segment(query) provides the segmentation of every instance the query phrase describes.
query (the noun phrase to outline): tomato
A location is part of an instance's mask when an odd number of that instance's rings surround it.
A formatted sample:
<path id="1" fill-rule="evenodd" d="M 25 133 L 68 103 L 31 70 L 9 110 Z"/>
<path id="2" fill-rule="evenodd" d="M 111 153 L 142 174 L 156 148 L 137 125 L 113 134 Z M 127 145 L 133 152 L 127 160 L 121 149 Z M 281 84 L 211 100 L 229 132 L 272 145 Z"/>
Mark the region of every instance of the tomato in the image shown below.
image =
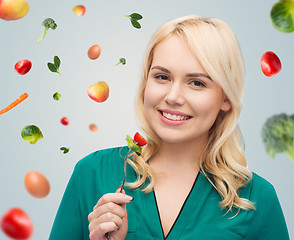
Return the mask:
<path id="1" fill-rule="evenodd" d="M 268 51 L 262 55 L 260 62 L 261 64 L 261 69 L 264 74 L 269 77 L 271 77 L 277 74 L 281 71 L 282 66 L 279 58 L 274 52 Z"/>
<path id="2" fill-rule="evenodd" d="M 69 123 L 69 121 L 67 117 L 63 117 L 61 120 L 61 123 L 64 125 L 68 125 Z"/>
<path id="3" fill-rule="evenodd" d="M 32 66 L 32 64 L 30 60 L 24 59 L 16 63 L 14 67 L 17 73 L 21 74 L 19 75 L 24 75 L 29 72 Z"/>
<path id="4" fill-rule="evenodd" d="M 141 147 L 144 146 L 148 143 L 144 137 L 142 136 L 137 132 L 134 136 L 134 140 L 137 144 L 137 145 Z"/>
<path id="5" fill-rule="evenodd" d="M 33 232 L 33 225 L 30 218 L 29 217 L 22 209 L 18 208 L 11 208 L 4 214 L 1 220 L 1 228 L 5 234 L 11 238 L 16 239 L 22 239 L 22 240 L 30 238 Z"/>

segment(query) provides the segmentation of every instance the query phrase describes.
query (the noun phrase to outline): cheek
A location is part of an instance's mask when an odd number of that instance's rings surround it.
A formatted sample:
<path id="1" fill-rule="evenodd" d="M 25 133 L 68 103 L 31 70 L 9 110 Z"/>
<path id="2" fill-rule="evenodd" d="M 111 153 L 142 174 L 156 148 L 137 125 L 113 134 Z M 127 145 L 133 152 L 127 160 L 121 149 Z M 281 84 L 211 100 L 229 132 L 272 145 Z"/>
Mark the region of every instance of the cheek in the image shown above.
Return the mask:
<path id="1" fill-rule="evenodd" d="M 144 107 L 146 111 L 148 108 L 149 107 L 153 107 L 157 104 L 159 103 L 160 97 L 160 93 L 158 87 L 154 86 L 154 84 L 150 81 L 148 79 L 144 93 Z"/>
<path id="2" fill-rule="evenodd" d="M 211 95 L 211 94 L 209 95 L 197 96 L 197 100 L 196 97 L 193 102 L 193 108 L 196 113 L 200 114 L 213 116 L 217 115 L 221 108 L 222 100 L 222 99 L 215 95 Z"/>

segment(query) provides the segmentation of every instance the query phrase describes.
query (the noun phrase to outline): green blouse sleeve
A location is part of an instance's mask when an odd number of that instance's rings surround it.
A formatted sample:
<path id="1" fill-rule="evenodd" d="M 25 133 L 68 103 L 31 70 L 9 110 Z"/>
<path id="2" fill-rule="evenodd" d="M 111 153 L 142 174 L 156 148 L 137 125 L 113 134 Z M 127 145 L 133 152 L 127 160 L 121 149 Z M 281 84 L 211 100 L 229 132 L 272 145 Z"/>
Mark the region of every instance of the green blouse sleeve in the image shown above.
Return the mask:
<path id="1" fill-rule="evenodd" d="M 258 240 L 277 240 L 275 239 L 284 240 L 290 240 L 288 232 L 287 227 L 283 213 L 278 197 L 275 190 L 273 189 L 272 195 L 268 200 L 270 203 L 269 207 L 263 219 L 264 220 L 260 227 L 258 236 Z"/>
<path id="2" fill-rule="evenodd" d="M 77 179 L 78 171 L 76 166 L 66 188 L 55 218 L 51 232 L 48 240 L 62 240 L 66 239 L 75 240 L 79 240 L 83 239 L 82 225 L 80 208 L 78 183 Z"/>

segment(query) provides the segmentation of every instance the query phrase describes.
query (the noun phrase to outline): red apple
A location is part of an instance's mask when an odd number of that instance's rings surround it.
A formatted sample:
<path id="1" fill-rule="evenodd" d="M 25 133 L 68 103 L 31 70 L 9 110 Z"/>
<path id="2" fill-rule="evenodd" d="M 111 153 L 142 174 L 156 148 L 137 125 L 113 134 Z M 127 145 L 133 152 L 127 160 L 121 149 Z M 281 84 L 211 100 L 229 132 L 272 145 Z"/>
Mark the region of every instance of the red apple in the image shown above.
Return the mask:
<path id="1" fill-rule="evenodd" d="M 107 84 L 103 81 L 100 81 L 88 87 L 87 92 L 88 96 L 92 99 L 97 102 L 102 102 L 106 101 L 109 96 L 109 88 Z"/>
<path id="2" fill-rule="evenodd" d="M 28 2 L 25 0 L 0 0 L 0 18 L 7 21 L 14 20 L 16 20 L 24 17 L 28 12 L 30 7 Z"/>
<path id="3" fill-rule="evenodd" d="M 279 58 L 275 53 L 271 51 L 266 51 L 262 56 L 260 61 L 261 65 L 261 69 L 264 74 L 269 77 L 271 77 L 277 74 L 281 71 L 282 66 Z"/>
<path id="4" fill-rule="evenodd" d="M 76 16 L 80 17 L 84 15 L 86 10 L 86 8 L 82 5 L 75 5 L 77 6 L 73 7 L 73 11 L 76 15 Z"/>

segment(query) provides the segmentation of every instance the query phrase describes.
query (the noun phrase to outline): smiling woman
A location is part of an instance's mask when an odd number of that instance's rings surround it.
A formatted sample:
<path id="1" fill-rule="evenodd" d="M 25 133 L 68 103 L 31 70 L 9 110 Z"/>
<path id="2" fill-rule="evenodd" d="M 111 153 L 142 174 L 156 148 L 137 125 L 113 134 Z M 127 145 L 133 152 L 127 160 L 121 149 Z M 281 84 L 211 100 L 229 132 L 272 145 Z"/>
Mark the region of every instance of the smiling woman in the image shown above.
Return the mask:
<path id="1" fill-rule="evenodd" d="M 237 40 L 228 25 L 219 19 L 211 19 L 195 16 L 185 16 L 166 23 L 155 32 L 147 48 L 137 100 L 137 111 L 143 129 L 147 136 L 148 144 L 143 147 L 141 157 L 131 153 L 128 160 L 126 186 L 122 194 L 119 188 L 123 174 L 123 160 L 120 156 L 126 155 L 128 147 L 106 149 L 92 153 L 77 163 L 62 200 L 49 239 L 110 239 L 114 240 L 185 239 L 225 240 L 254 239 L 289 239 L 287 228 L 283 214 L 275 189 L 270 183 L 247 168 L 247 163 L 241 147 L 241 138 L 237 123 L 240 114 L 244 80 L 243 63 Z"/>

